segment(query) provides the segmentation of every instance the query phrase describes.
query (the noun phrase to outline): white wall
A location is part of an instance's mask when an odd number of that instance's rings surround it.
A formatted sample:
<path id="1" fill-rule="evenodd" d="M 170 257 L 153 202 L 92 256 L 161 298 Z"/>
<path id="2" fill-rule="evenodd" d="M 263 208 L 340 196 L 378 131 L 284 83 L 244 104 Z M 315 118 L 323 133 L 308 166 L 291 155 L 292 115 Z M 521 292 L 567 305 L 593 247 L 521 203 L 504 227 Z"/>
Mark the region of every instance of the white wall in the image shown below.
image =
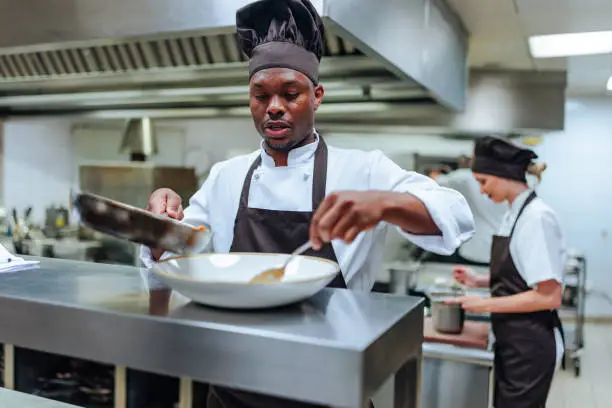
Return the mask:
<path id="1" fill-rule="evenodd" d="M 21 216 L 27 207 L 33 206 L 32 219 L 38 222 L 44 221 L 45 213 L 45 208 L 51 205 L 68 205 L 73 157 L 70 136 L 70 122 L 66 120 L 23 121 L 15 120 L 4 121 L 3 148 L 3 193 L 4 205 L 9 214 L 15 207 Z"/>
<path id="2" fill-rule="evenodd" d="M 535 149 L 538 154 L 549 166 L 538 189 L 540 196 L 552 206 L 557 213 L 569 246 L 582 252 L 586 255 L 588 266 L 588 286 L 598 291 L 604 291 L 612 298 L 612 206 L 612 183 L 609 176 L 609 164 L 612 157 L 612 99 L 598 98 L 575 100 L 566 114 L 565 131 L 546 135 L 542 144 Z M 594 293 L 588 296 L 587 307 L 587 315 L 612 315 L 612 304 Z"/>

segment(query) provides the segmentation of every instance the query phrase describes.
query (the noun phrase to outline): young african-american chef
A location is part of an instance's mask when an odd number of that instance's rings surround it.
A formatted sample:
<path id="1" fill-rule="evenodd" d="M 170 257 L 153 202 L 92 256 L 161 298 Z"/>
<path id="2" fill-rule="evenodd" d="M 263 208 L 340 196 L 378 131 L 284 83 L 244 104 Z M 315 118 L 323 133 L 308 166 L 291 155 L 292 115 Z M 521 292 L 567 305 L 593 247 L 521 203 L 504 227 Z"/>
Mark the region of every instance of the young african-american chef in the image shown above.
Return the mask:
<path id="1" fill-rule="evenodd" d="M 466 267 L 455 267 L 454 276 L 460 282 L 471 287 L 490 287 L 491 298 L 472 296 L 455 299 L 468 311 L 480 313 L 491 313 L 492 328 L 495 339 L 495 408 L 544 408 L 554 373 L 564 353 L 561 323 L 556 309 L 560 306 L 562 294 L 562 280 L 566 254 L 564 239 L 554 211 L 527 186 L 526 173 L 531 172 L 538 175 L 545 167 L 532 161 L 538 157 L 533 151 L 516 146 L 502 139 L 487 136 L 476 141 L 474 160 L 472 166 L 474 176 L 481 186 L 481 192 L 497 203 L 508 202 L 510 206 L 500 227 L 499 234 L 494 237 L 491 252 L 490 275 L 476 275 Z"/>
<path id="2" fill-rule="evenodd" d="M 250 90 L 250 107 L 256 129 L 262 138 L 261 149 L 251 154 L 236 157 L 214 165 L 206 182 L 193 196 L 183 214 L 177 194 L 167 189 L 156 190 L 150 198 L 148 209 L 156 213 L 165 213 L 194 226 L 205 225 L 212 231 L 211 250 L 217 252 L 256 252 L 289 253 L 311 238 L 315 248 L 306 254 L 338 261 L 342 272 L 330 286 L 370 292 L 380 268 L 385 235 L 390 225 L 397 227 L 410 241 L 432 252 L 450 254 L 473 234 L 473 219 L 465 199 L 455 191 L 440 187 L 431 179 L 402 169 L 378 151 L 369 152 L 328 147 L 315 130 L 314 117 L 325 93 L 317 72 L 323 51 L 323 26 L 321 18 L 308 0 L 262 0 L 250 4 L 237 11 L 236 24 L 242 48 L 249 58 Z M 278 407 L 311 406 L 216 387 L 212 388 L 209 407 Z M 143 259 L 147 264 L 161 255 L 159 251 L 143 249 Z"/>

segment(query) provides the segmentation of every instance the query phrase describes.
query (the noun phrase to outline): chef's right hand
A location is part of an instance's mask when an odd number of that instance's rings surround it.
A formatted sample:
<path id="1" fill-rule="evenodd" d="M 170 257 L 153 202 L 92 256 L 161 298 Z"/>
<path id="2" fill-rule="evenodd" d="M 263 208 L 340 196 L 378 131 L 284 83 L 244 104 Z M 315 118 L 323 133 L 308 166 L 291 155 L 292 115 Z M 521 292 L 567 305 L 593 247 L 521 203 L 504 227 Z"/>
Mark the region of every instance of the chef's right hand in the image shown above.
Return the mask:
<path id="1" fill-rule="evenodd" d="M 181 198 L 177 193 L 170 189 L 166 188 L 160 188 L 152 193 L 148 201 L 148 204 L 146 210 L 155 214 L 164 215 L 177 220 L 181 221 L 184 217 Z"/>
<path id="2" fill-rule="evenodd" d="M 478 282 L 477 275 L 470 269 L 466 267 L 462 266 L 453 266 L 453 276 L 455 280 L 461 284 L 470 288 L 474 288 L 478 287 Z"/>

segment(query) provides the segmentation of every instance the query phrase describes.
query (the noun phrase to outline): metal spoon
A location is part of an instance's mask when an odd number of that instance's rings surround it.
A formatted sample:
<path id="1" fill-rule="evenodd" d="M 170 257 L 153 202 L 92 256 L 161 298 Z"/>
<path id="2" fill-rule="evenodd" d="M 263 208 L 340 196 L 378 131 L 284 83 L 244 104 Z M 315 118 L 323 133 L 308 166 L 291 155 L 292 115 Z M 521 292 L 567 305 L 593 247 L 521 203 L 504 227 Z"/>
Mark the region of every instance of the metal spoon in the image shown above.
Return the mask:
<path id="1" fill-rule="evenodd" d="M 251 279 L 249 283 L 259 284 L 262 283 L 269 283 L 281 280 L 285 273 L 285 269 L 290 262 L 297 256 L 301 254 L 310 249 L 312 245 L 311 241 L 309 241 L 304 244 L 293 251 L 293 252 L 281 267 L 268 269 L 258 274 L 253 278 Z"/>

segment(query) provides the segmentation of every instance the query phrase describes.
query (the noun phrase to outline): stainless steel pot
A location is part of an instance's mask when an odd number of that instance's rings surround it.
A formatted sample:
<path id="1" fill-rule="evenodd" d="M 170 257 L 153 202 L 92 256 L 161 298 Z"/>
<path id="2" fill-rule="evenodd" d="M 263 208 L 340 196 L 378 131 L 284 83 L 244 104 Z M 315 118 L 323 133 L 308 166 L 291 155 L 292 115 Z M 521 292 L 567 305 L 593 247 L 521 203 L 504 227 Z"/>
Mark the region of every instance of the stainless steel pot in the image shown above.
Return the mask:
<path id="1" fill-rule="evenodd" d="M 446 294 L 430 294 L 432 317 L 435 330 L 441 333 L 454 334 L 460 334 L 463 330 L 465 318 L 465 310 L 458 304 L 446 304 L 445 301 L 459 295 L 455 293 L 448 293 Z"/>
<path id="2" fill-rule="evenodd" d="M 412 289 L 417 285 L 418 273 L 421 266 L 420 262 L 413 262 L 409 263 L 396 263 L 388 267 L 389 275 L 389 285 L 390 293 L 404 295 L 406 295 L 410 289 Z"/>

